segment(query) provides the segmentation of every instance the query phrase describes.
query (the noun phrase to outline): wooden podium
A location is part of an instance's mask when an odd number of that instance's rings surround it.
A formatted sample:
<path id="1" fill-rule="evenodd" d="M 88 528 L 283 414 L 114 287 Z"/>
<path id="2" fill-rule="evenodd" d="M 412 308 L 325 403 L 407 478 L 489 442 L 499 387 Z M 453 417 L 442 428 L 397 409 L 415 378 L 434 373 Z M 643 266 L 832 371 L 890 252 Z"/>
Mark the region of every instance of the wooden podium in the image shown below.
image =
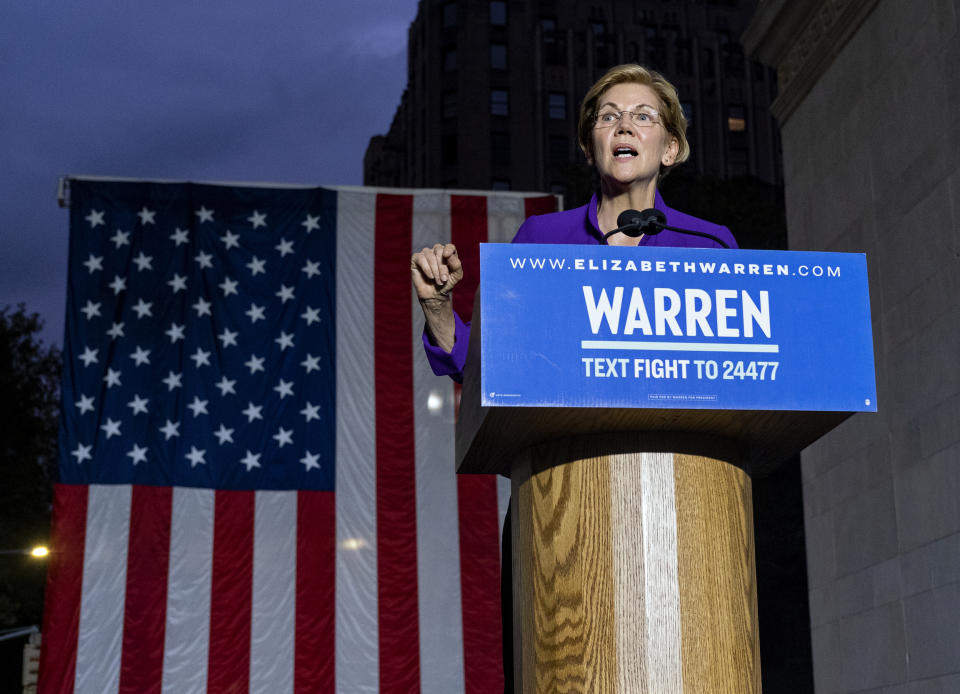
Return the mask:
<path id="1" fill-rule="evenodd" d="M 481 308 L 475 306 L 456 440 L 458 473 L 502 473 L 512 479 L 512 500 L 515 691 L 525 693 L 582 692 L 642 692 L 652 694 L 703 692 L 747 694 L 761 690 L 750 472 L 780 463 L 850 416 L 849 412 L 783 412 L 735 410 L 566 407 L 484 407 L 481 403 Z"/>

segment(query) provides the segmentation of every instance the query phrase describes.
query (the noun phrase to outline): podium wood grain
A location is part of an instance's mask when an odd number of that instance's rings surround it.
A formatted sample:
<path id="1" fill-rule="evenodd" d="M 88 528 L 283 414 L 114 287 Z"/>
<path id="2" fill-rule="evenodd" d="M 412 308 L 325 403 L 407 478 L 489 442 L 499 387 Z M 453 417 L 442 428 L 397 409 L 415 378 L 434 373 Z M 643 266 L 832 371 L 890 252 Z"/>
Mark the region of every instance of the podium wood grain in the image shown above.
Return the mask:
<path id="1" fill-rule="evenodd" d="M 706 456 L 642 450 L 641 436 L 610 434 L 601 450 L 641 450 L 596 457 L 581 455 L 592 443 L 574 440 L 522 452 L 513 465 L 514 628 L 516 692 L 529 693 L 578 692 L 600 693 L 760 692 L 760 681 L 750 475 L 731 462 Z"/>

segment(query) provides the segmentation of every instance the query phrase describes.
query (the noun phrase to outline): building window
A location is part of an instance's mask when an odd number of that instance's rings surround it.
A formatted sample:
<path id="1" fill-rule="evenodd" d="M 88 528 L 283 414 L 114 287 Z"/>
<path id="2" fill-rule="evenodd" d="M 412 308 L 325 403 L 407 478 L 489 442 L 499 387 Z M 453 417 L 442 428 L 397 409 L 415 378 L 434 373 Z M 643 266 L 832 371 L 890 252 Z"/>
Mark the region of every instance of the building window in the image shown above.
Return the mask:
<path id="1" fill-rule="evenodd" d="M 545 59 L 547 64 L 554 65 L 561 65 L 566 63 L 566 48 L 565 33 L 556 31 L 556 23 L 554 19 L 550 18 L 542 18 L 540 22 Z"/>
<path id="2" fill-rule="evenodd" d="M 456 26 L 457 22 L 456 2 L 449 2 L 443 6 L 443 28 L 452 28 Z"/>
<path id="3" fill-rule="evenodd" d="M 441 143 L 442 157 L 442 163 L 445 165 L 456 165 L 458 157 L 457 148 L 457 137 L 456 133 L 443 135 Z"/>
<path id="4" fill-rule="evenodd" d="M 490 103 L 491 115 L 498 116 L 509 116 L 508 90 L 496 90 L 491 90 L 491 96 Z"/>
<path id="5" fill-rule="evenodd" d="M 491 158 L 494 165 L 510 166 L 510 137 L 508 133 L 491 133 Z"/>
<path id="6" fill-rule="evenodd" d="M 494 191 L 507 191 L 511 190 L 510 183 L 509 179 L 494 179 L 491 183 L 491 189 Z"/>
<path id="7" fill-rule="evenodd" d="M 491 44 L 490 49 L 490 54 L 491 68 L 496 69 L 507 69 L 507 46 L 504 44 Z"/>
<path id="8" fill-rule="evenodd" d="M 568 147 L 568 138 L 563 136 L 551 136 L 549 139 L 549 158 L 552 163 L 559 163 L 566 162 L 569 156 Z"/>
<path id="9" fill-rule="evenodd" d="M 566 113 L 566 95 L 563 93 L 551 92 L 548 96 L 548 118 L 555 120 L 565 120 L 567 116 Z"/>
<path id="10" fill-rule="evenodd" d="M 732 132 L 742 132 L 746 130 L 745 108 L 741 105 L 733 104 L 728 106 L 728 130 Z"/>
<path id="11" fill-rule="evenodd" d="M 449 48 L 444 51 L 444 59 L 443 63 L 445 71 L 452 71 L 456 70 L 456 48 Z"/>
<path id="12" fill-rule="evenodd" d="M 444 119 L 448 119 L 456 117 L 457 103 L 457 95 L 456 91 L 445 91 L 442 96 L 442 115 Z"/>
<path id="13" fill-rule="evenodd" d="M 498 26 L 502 26 L 506 25 L 507 15 L 507 11 L 506 2 L 503 0 L 491 0 L 490 5 L 490 24 Z"/>

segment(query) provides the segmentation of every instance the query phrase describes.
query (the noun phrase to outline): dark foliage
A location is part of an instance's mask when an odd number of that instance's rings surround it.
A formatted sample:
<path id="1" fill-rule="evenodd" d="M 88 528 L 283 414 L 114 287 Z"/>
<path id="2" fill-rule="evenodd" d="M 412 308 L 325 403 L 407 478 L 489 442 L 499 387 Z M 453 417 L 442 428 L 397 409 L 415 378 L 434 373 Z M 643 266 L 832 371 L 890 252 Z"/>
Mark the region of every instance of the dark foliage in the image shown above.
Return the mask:
<path id="1" fill-rule="evenodd" d="M 38 339 L 42 324 L 37 314 L 28 314 L 22 305 L 15 310 L 8 306 L 0 311 L 0 449 L 0 471 L 3 481 L 0 485 L 0 550 L 20 549 L 46 543 L 49 535 L 50 511 L 56 466 L 61 356 L 56 347 L 44 347 Z M 39 624 L 42 614 L 45 562 L 15 554 L 0 555 L 0 628 Z"/>

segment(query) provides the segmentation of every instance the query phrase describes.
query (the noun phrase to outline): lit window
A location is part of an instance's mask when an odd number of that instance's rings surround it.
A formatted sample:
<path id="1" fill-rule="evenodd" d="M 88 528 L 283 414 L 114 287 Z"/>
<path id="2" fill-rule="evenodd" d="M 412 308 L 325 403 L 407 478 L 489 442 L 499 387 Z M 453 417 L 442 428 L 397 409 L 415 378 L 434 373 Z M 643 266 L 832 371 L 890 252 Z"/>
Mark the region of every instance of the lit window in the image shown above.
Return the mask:
<path id="1" fill-rule="evenodd" d="M 745 111 L 742 105 L 730 105 L 728 108 L 728 130 L 732 132 L 743 132 L 746 128 Z"/>
<path id="2" fill-rule="evenodd" d="M 562 120 L 566 120 L 566 95 L 562 93 L 551 92 L 548 96 L 548 115 L 550 119 Z"/>
<path id="3" fill-rule="evenodd" d="M 504 90 L 491 90 L 491 115 L 500 116 L 505 116 L 509 115 L 508 91 Z"/>
<path id="4" fill-rule="evenodd" d="M 492 0 L 490 3 L 490 24 L 495 25 L 502 26 L 506 24 L 507 13 L 506 2 L 503 0 Z"/>

